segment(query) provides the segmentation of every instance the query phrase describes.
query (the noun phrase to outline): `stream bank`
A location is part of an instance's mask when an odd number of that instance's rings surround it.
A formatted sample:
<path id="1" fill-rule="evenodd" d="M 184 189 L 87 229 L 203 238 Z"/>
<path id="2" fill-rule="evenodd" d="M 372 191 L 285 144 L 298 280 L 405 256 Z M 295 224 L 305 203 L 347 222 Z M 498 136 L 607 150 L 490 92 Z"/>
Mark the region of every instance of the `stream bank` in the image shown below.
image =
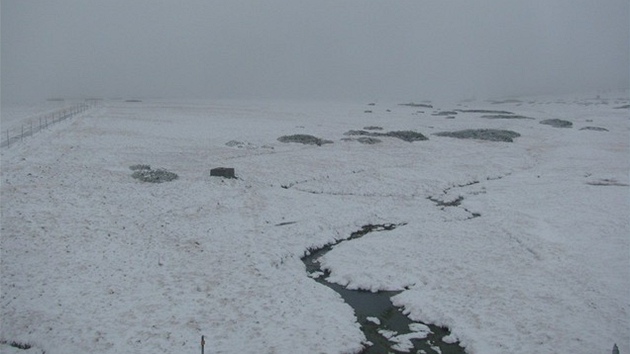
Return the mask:
<path id="1" fill-rule="evenodd" d="M 385 353 L 406 353 L 410 352 L 419 353 L 465 354 L 465 350 L 456 343 L 448 343 L 443 341 L 443 337 L 450 335 L 449 329 L 412 321 L 402 313 L 402 309 L 394 306 L 391 301 L 391 297 L 400 293 L 402 291 L 383 291 L 373 292 L 362 290 L 350 290 L 338 284 L 326 281 L 330 272 L 321 269 L 319 259 L 339 244 L 363 237 L 369 233 L 392 230 L 406 224 L 383 224 L 375 225 L 369 224 L 352 233 L 350 237 L 312 251 L 302 259 L 309 277 L 339 293 L 347 304 L 353 308 L 359 324 L 367 339 L 366 346 L 362 353 L 370 354 Z"/>

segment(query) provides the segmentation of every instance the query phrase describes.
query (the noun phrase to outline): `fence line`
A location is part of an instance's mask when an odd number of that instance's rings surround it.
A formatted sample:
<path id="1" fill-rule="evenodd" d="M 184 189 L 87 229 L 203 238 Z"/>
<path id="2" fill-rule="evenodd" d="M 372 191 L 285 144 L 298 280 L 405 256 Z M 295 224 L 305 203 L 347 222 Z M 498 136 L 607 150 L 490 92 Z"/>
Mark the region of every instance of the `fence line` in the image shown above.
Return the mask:
<path id="1" fill-rule="evenodd" d="M 32 136 L 36 133 L 54 124 L 84 112 L 94 105 L 87 103 L 81 103 L 73 106 L 60 109 L 40 116 L 34 125 L 32 118 L 29 122 L 22 124 L 20 128 L 7 129 L 3 131 L 0 137 L 0 147 L 5 147 L 10 148 L 12 144 L 23 141 L 24 138 Z"/>

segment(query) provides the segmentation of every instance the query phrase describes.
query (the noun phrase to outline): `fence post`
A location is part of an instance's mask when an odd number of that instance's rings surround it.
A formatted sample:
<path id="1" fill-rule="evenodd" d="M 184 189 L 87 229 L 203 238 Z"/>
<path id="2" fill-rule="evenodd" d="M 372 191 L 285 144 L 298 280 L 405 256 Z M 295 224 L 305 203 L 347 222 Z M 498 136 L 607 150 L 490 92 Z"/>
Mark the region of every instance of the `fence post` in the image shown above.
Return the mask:
<path id="1" fill-rule="evenodd" d="M 205 354 L 204 353 L 205 340 L 203 334 L 201 337 L 201 354 Z"/>

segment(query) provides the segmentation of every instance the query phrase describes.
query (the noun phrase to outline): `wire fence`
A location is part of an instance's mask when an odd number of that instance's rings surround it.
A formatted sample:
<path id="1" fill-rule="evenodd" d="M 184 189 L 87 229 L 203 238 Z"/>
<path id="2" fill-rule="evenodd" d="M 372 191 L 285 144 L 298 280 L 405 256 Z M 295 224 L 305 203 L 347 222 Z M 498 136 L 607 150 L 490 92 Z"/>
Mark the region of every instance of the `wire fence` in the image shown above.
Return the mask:
<path id="1" fill-rule="evenodd" d="M 84 112 L 93 105 L 89 103 L 80 103 L 72 106 L 63 108 L 47 113 L 35 118 L 33 118 L 17 127 L 2 130 L 0 137 L 0 147 L 5 148 L 9 148 L 13 145 L 24 140 L 25 138 L 30 137 L 39 132 L 50 127 L 52 125 Z"/>

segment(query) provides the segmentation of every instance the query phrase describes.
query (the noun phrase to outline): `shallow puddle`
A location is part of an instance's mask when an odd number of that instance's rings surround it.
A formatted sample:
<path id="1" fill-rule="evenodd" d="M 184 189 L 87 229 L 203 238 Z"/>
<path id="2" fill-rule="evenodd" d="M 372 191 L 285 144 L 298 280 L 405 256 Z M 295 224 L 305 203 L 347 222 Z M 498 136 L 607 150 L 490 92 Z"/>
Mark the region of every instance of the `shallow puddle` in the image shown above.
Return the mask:
<path id="1" fill-rule="evenodd" d="M 371 345 L 361 353 L 427 353 L 460 354 L 465 353 L 464 349 L 456 343 L 446 343 L 441 339 L 450 333 L 447 329 L 411 321 L 401 310 L 393 305 L 390 299 L 401 291 L 385 291 L 373 292 L 358 290 L 349 290 L 339 284 L 331 283 L 326 280 L 329 274 L 321 269 L 318 259 L 335 247 L 337 244 L 359 238 L 371 232 L 391 230 L 400 225 L 386 224 L 382 225 L 367 225 L 355 232 L 347 239 L 311 252 L 311 254 L 302 258 L 308 274 L 318 282 L 336 291 L 354 310 L 361 328 Z"/>

